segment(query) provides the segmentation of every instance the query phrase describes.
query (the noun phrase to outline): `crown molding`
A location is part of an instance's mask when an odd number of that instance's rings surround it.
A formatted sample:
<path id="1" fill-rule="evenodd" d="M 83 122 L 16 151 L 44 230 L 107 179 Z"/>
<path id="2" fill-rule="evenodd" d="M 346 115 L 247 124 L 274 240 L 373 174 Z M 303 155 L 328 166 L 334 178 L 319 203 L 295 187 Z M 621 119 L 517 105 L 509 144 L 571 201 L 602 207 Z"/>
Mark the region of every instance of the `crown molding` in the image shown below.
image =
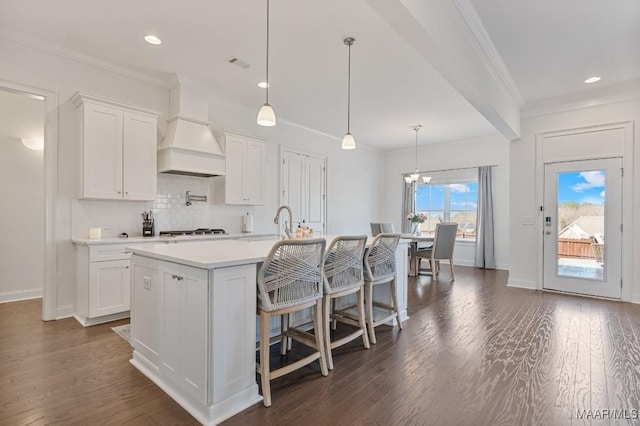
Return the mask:
<path id="1" fill-rule="evenodd" d="M 452 3 L 460 14 L 463 33 L 478 56 L 486 68 L 498 85 L 504 89 L 514 100 L 520 109 L 525 104 L 524 99 L 510 73 L 503 60 L 489 36 L 478 15 L 469 0 L 453 0 Z"/>
<path id="2" fill-rule="evenodd" d="M 577 110 L 610 104 L 623 102 L 640 99 L 640 79 L 633 80 L 592 90 L 565 95 L 534 102 L 527 103 L 522 110 L 522 118 L 529 118 Z"/>
<path id="3" fill-rule="evenodd" d="M 11 42 L 35 49 L 76 62 L 136 80 L 165 88 L 169 88 L 170 83 L 166 80 L 159 79 L 146 74 L 87 55 L 40 40 L 6 28 L 0 28 L 0 38 Z"/>

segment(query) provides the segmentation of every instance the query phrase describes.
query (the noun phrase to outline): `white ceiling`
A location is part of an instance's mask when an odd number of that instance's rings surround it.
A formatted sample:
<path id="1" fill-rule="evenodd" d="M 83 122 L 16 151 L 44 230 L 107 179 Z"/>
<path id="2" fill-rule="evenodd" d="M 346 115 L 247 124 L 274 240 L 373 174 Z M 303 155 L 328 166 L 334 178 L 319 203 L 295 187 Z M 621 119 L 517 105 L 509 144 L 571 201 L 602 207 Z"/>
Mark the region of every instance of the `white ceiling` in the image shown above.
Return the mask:
<path id="1" fill-rule="evenodd" d="M 385 150 L 411 147 L 415 141 L 411 125 L 422 124 L 419 144 L 454 140 L 495 133 L 494 127 L 479 113 L 400 36 L 363 0 L 271 0 L 271 39 L 270 100 L 279 118 L 341 138 L 346 130 L 347 48 L 342 42 L 345 35 L 357 38 L 352 50 L 352 113 L 351 130 L 358 142 Z M 264 99 L 264 92 L 255 85 L 264 78 L 266 0 L 190 0 L 179 2 L 148 0 L 124 1 L 48 0 L 0 0 L 0 28 L 131 69 L 160 80 L 167 80 L 174 74 L 208 83 L 218 97 L 235 101 L 257 112 Z M 638 1 L 564 0 L 561 7 L 550 1 L 544 3 L 519 0 L 507 2 L 472 1 L 526 101 L 586 90 L 581 81 L 594 70 L 602 74 L 604 84 L 637 78 L 640 70 L 639 48 L 630 45 L 639 39 Z M 149 46 L 141 38 L 148 33 L 157 34 L 164 41 L 161 46 Z M 224 61 L 233 55 L 252 66 L 243 70 Z M 601 34 L 598 16 L 607 16 L 607 25 Z M 580 34 L 589 36 L 590 47 L 586 53 Z"/>
<path id="2" fill-rule="evenodd" d="M 640 0 L 578 0 L 544 1 L 516 0 L 502 1 L 470 0 L 511 74 L 524 98 L 528 103 L 633 82 L 640 78 Z M 587 86 L 583 80 L 594 75 L 601 76 L 602 81 Z"/>

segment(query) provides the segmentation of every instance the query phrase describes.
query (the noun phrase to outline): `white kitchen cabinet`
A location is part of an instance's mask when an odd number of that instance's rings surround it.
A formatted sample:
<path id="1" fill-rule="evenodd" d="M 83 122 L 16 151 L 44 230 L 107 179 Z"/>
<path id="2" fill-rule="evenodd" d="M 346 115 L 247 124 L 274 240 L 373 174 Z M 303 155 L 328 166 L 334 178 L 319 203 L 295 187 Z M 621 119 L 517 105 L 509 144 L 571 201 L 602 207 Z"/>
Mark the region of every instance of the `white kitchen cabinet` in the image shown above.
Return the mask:
<path id="1" fill-rule="evenodd" d="M 130 262 L 128 258 L 125 260 L 119 260 L 100 262 L 90 262 L 89 293 L 89 318 L 98 317 L 128 311 L 130 310 Z"/>
<path id="2" fill-rule="evenodd" d="M 102 245 L 88 246 L 75 244 L 76 254 L 77 281 L 76 290 L 76 310 L 75 317 L 84 327 L 128 317 L 130 309 L 130 253 L 125 253 L 124 244 Z"/>
<path id="3" fill-rule="evenodd" d="M 157 112 L 77 92 L 70 101 L 77 107 L 80 169 L 80 198 L 92 199 L 155 200 L 156 191 L 157 167 Z"/>
<path id="4" fill-rule="evenodd" d="M 208 342 L 209 310 L 208 271 L 174 263 L 160 262 L 160 278 L 162 287 L 159 297 L 160 306 L 159 349 L 160 372 L 184 391 L 201 403 L 206 404 L 208 400 L 207 378 L 208 374 Z"/>
<path id="5" fill-rule="evenodd" d="M 265 146 L 262 139 L 228 131 L 222 131 L 215 134 L 216 138 L 225 154 L 226 160 L 226 175 L 216 178 L 216 202 L 237 205 L 264 205 Z"/>

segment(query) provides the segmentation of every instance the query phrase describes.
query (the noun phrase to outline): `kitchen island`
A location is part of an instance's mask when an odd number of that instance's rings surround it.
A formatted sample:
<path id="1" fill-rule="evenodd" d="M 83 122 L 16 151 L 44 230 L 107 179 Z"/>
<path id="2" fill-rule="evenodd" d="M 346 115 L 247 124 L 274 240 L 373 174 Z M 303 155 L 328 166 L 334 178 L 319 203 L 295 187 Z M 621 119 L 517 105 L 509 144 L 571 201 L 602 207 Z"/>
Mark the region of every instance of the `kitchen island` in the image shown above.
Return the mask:
<path id="1" fill-rule="evenodd" d="M 256 241 L 226 240 L 157 245 L 129 248 L 133 254 L 131 264 L 131 344 L 134 350 L 131 363 L 154 382 L 199 421 L 207 425 L 219 423 L 261 400 L 255 375 L 256 351 L 256 278 L 259 265 L 265 258 L 276 240 Z M 406 320 L 407 268 L 407 240 L 401 240 L 396 255 L 398 275 L 397 295 L 401 320 Z M 376 299 L 390 304 L 390 293 L 387 287 L 373 293 Z M 304 317 L 291 320 L 305 322 Z"/>

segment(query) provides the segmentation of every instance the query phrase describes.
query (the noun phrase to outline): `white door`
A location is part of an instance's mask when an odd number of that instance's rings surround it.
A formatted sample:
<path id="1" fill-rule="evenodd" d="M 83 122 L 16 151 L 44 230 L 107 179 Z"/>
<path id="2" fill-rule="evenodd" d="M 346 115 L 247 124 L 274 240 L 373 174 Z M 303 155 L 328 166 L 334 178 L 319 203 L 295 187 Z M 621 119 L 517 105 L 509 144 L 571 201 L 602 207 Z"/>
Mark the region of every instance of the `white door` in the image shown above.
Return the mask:
<path id="1" fill-rule="evenodd" d="M 281 203 L 290 206 L 293 212 L 293 229 L 304 221 L 315 232 L 326 233 L 326 158 L 287 150 L 282 150 L 281 184 Z"/>
<path id="2" fill-rule="evenodd" d="M 574 293 L 613 298 L 621 298 L 622 191 L 622 159 L 618 158 L 562 162 L 545 164 L 543 238 L 544 288 Z"/>

